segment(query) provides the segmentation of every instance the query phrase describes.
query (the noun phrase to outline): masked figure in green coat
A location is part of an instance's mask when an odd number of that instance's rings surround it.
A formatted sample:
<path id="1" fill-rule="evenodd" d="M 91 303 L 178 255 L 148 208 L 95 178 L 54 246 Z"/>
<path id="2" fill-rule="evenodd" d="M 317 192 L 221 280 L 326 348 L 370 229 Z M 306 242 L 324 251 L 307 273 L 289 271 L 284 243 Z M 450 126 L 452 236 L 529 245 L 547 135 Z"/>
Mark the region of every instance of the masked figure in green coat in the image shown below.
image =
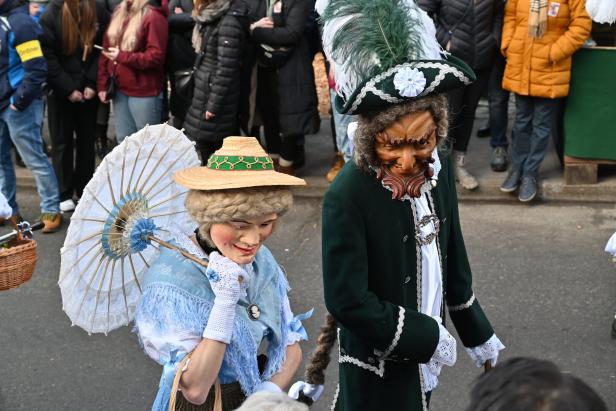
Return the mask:
<path id="1" fill-rule="evenodd" d="M 354 160 L 344 166 L 325 195 L 323 207 L 323 267 L 325 303 L 331 314 L 318 341 L 318 347 L 307 369 L 307 383 L 298 383 L 305 394 L 317 392 L 316 386 L 323 383 L 322 371 L 336 337 L 339 342 L 339 382 L 333 406 L 334 410 L 426 410 L 443 366 L 453 366 L 456 361 L 456 341 L 445 326 L 454 325 L 467 352 L 478 367 L 493 365 L 504 346 L 495 334 L 472 289 L 472 276 L 460 227 L 455 181 L 449 156 L 443 146 L 448 130 L 447 100 L 441 93 L 474 82 L 474 73 L 464 62 L 442 52 L 436 41 L 434 25 L 427 15 L 410 0 L 318 0 L 317 6 L 324 28 L 323 37 L 324 49 L 333 66 L 338 84 L 335 105 L 338 111 L 359 116 L 354 135 Z"/>

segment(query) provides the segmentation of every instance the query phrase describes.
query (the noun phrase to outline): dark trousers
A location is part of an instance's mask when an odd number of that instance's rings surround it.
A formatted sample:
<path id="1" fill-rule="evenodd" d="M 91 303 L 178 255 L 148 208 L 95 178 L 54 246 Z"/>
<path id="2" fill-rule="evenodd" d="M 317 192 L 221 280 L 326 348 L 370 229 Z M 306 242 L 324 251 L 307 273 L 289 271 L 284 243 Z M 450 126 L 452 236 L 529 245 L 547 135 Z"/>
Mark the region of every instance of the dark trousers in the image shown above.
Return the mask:
<path id="1" fill-rule="evenodd" d="M 450 123 L 449 134 L 450 138 L 453 142 L 453 148 L 457 151 L 466 152 L 472 131 L 474 122 L 475 113 L 480 97 L 485 93 L 490 77 L 491 67 L 484 69 L 475 71 L 477 78 L 475 82 L 465 87 L 454 90 L 448 93 L 450 110 Z"/>
<path id="2" fill-rule="evenodd" d="M 269 154 L 278 154 L 282 158 L 289 161 L 295 160 L 300 149 L 298 145 L 303 142 L 303 135 L 281 135 L 279 117 L 279 104 L 277 78 L 276 70 L 267 68 L 258 67 L 258 76 L 257 106 L 264 128 L 266 149 Z"/>
<path id="3" fill-rule="evenodd" d="M 80 198 L 84 188 L 91 178 L 95 167 L 95 153 L 94 144 L 97 119 L 98 101 L 97 97 L 82 103 L 72 103 L 66 98 L 58 98 L 53 94 L 48 97 L 48 121 L 52 147 L 52 162 L 59 184 L 61 201 L 70 199 L 75 195 Z"/>
<path id="4" fill-rule="evenodd" d="M 511 158 L 512 158 L 512 171 L 519 171 L 523 175 L 537 176 L 539 168 L 546 154 L 549 142 L 553 120 L 559 103 L 559 99 L 553 99 L 516 95 L 516 115 L 513 128 Z"/>
<path id="5" fill-rule="evenodd" d="M 493 68 L 491 72 L 488 88 L 489 108 L 489 124 L 491 137 L 489 142 L 493 148 L 500 147 L 508 147 L 506 132 L 507 132 L 508 116 L 509 91 L 502 89 L 502 81 L 506 63 L 505 59 L 502 55 L 498 54 Z"/>

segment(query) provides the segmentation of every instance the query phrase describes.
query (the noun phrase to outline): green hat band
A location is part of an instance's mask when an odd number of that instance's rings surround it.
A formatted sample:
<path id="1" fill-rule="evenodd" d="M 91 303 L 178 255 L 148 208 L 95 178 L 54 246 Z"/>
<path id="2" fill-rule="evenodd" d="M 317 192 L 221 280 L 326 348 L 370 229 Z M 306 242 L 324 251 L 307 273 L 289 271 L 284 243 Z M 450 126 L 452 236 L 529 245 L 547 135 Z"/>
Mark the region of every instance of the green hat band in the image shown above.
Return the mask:
<path id="1" fill-rule="evenodd" d="M 211 155 L 207 163 L 207 167 L 214 170 L 233 171 L 251 171 L 274 170 L 274 165 L 272 159 L 268 156 L 259 157 L 253 156 L 231 156 Z"/>

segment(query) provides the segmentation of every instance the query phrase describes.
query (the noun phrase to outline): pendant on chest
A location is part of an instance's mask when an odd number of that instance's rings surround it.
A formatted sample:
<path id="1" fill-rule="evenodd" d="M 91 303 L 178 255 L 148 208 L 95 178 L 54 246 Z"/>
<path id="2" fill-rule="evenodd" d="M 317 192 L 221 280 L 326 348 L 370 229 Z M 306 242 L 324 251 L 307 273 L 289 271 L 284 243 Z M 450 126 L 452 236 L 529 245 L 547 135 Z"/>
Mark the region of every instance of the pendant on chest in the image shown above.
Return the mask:
<path id="1" fill-rule="evenodd" d="M 255 321 L 259 319 L 261 315 L 260 307 L 256 304 L 251 304 L 246 307 L 249 318 L 254 321 Z"/>
<path id="2" fill-rule="evenodd" d="M 429 214 L 424 216 L 417 222 L 416 227 L 416 232 L 415 236 L 417 243 L 421 246 L 427 245 L 431 243 L 437 238 L 440 228 L 440 220 L 436 214 Z M 430 222 L 434 225 L 434 230 L 428 234 L 423 234 L 421 230 L 425 227 L 429 226 Z"/>

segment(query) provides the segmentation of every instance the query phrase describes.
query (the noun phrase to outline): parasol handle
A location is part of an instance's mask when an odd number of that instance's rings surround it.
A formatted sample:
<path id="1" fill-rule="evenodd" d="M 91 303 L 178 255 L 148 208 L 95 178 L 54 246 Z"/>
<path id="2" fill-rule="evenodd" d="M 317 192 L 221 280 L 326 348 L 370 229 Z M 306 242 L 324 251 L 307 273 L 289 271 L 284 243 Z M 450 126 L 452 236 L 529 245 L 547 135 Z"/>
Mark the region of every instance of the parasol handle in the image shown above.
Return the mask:
<path id="1" fill-rule="evenodd" d="M 183 256 L 200 265 L 205 267 L 209 266 L 207 262 L 198 258 L 184 250 L 165 241 L 159 239 L 151 235 L 147 237 L 156 243 L 169 249 L 174 250 L 180 252 Z"/>
<path id="2" fill-rule="evenodd" d="M 204 267 L 208 266 L 207 262 L 203 260 L 198 258 L 184 250 L 167 242 L 157 238 L 149 234 L 148 238 L 152 241 L 156 242 L 156 243 L 169 249 L 174 250 L 180 252 L 183 256 L 200 265 Z M 238 282 L 243 283 L 243 277 L 240 277 Z"/>

